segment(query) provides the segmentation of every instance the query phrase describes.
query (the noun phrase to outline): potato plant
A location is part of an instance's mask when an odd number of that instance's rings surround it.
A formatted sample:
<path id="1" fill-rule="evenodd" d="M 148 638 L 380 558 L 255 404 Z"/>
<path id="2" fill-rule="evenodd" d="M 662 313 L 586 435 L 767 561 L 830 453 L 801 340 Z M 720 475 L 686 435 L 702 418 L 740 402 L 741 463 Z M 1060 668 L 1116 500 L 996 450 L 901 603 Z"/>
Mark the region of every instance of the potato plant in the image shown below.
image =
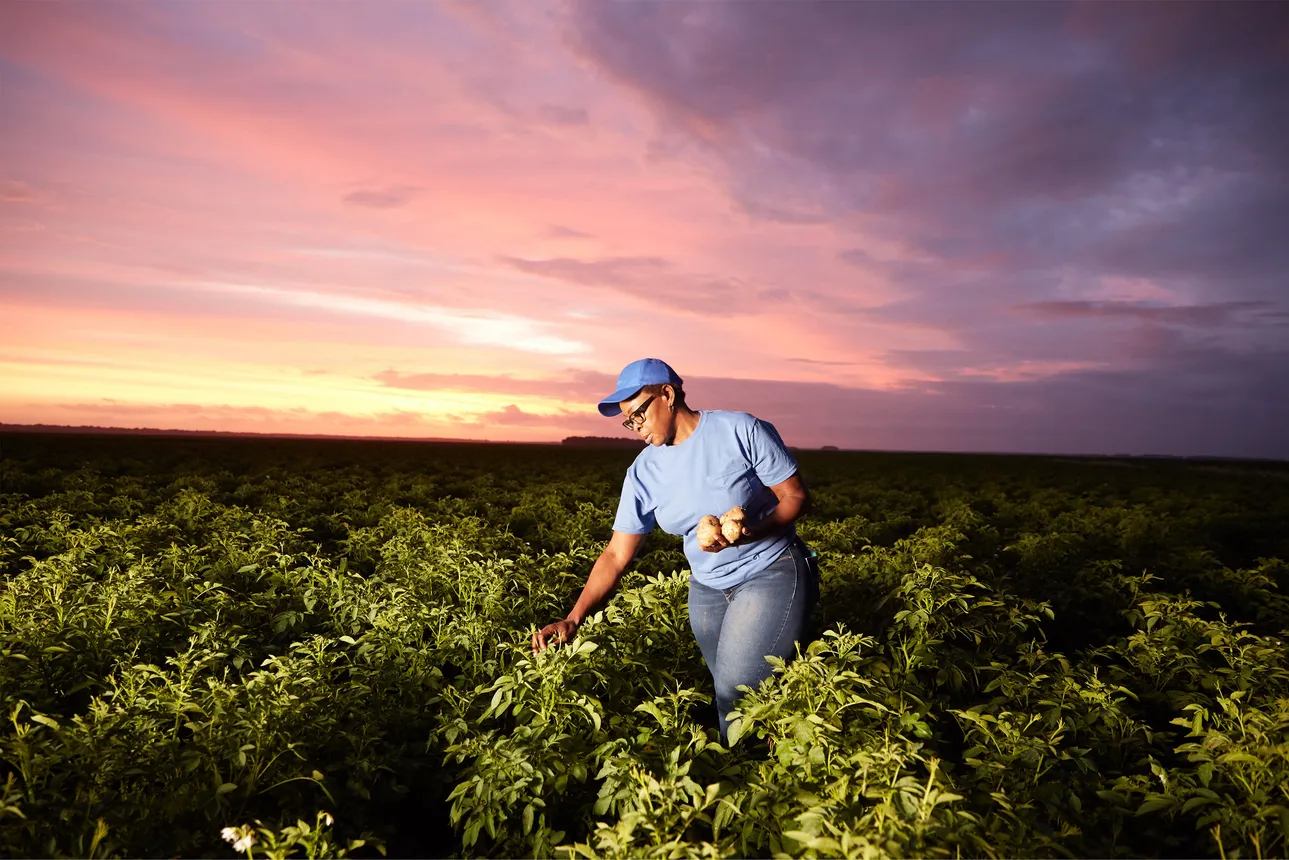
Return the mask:
<path id="1" fill-rule="evenodd" d="M 461 856 L 612 857 L 1283 856 L 1289 849 L 1289 469 L 1280 464 L 798 452 L 815 507 L 799 531 L 821 554 L 821 602 L 810 641 L 738 705 L 726 747 L 719 742 L 709 676 L 687 625 L 687 565 L 678 539 L 653 534 L 616 595 L 569 646 L 533 655 L 527 645 L 534 627 L 566 612 L 608 536 L 629 451 L 561 447 L 4 434 L 0 446 L 0 851 L 11 856 Z"/>

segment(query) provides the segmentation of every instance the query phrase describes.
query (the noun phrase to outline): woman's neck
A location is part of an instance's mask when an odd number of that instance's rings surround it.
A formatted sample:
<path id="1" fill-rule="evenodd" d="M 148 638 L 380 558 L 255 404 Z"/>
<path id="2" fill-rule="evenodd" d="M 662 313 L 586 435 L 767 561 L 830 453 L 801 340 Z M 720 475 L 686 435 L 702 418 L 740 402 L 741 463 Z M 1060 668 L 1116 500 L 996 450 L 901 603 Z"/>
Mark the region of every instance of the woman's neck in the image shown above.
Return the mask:
<path id="1" fill-rule="evenodd" d="M 681 444 L 691 435 L 697 427 L 700 420 L 700 413 L 683 405 L 677 408 L 674 433 L 666 444 L 671 445 Z"/>

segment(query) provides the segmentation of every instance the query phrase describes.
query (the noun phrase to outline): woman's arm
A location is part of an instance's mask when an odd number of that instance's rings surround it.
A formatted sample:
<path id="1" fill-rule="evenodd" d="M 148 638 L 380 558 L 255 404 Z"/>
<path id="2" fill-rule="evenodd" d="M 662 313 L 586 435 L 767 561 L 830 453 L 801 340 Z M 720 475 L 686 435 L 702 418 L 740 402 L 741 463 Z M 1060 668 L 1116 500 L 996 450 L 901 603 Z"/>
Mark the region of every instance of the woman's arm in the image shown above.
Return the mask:
<path id="1" fill-rule="evenodd" d="M 785 529 L 801 517 L 809 513 L 811 506 L 809 491 L 797 472 L 781 483 L 770 487 L 778 499 L 778 505 L 772 513 L 760 521 L 743 529 L 743 538 L 740 542 L 752 542 L 777 533 Z"/>
<path id="2" fill-rule="evenodd" d="M 593 614 L 605 603 L 648 535 L 614 531 L 608 544 L 596 561 L 585 585 L 573 609 L 564 619 L 545 626 L 533 634 L 532 645 L 533 654 L 547 648 L 548 642 L 562 644 L 570 640 L 587 616 Z"/>
<path id="3" fill-rule="evenodd" d="M 718 552 L 730 546 L 754 542 L 777 533 L 783 530 L 810 511 L 811 502 L 808 490 L 798 474 L 794 473 L 791 477 L 771 487 L 778 500 L 778 504 L 774 511 L 758 523 L 743 526 L 742 535 L 733 542 L 729 542 L 719 533 L 714 535 L 712 544 L 702 547 L 707 552 Z"/>

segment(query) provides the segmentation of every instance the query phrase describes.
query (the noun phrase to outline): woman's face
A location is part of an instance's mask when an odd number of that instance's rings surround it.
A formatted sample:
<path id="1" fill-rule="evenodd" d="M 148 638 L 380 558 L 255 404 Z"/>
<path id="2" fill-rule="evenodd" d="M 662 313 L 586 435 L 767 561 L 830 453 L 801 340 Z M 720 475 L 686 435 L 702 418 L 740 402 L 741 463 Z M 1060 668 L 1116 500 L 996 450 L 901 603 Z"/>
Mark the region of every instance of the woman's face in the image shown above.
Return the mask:
<path id="1" fill-rule="evenodd" d="M 619 403 L 624 422 L 630 422 L 632 430 L 648 444 L 655 446 L 665 444 L 672 430 L 671 419 L 675 414 L 668 408 L 668 390 L 656 394 L 640 393 L 631 399 Z"/>

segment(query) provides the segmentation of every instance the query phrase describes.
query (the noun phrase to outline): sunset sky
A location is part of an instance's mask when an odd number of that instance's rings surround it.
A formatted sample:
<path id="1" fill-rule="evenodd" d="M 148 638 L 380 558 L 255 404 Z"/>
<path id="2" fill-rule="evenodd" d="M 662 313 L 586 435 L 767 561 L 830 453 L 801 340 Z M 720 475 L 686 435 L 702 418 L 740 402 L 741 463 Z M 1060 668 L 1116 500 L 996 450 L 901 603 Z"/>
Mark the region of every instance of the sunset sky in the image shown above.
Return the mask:
<path id="1" fill-rule="evenodd" d="M 0 422 L 539 441 L 574 435 L 628 435 L 594 409 L 627 361 L 655 355 L 678 369 L 694 407 L 745 410 L 773 422 L 791 446 L 1289 457 L 1289 3 L 577 2 L 206 2 L 3 2 L 0 19 Z"/>

